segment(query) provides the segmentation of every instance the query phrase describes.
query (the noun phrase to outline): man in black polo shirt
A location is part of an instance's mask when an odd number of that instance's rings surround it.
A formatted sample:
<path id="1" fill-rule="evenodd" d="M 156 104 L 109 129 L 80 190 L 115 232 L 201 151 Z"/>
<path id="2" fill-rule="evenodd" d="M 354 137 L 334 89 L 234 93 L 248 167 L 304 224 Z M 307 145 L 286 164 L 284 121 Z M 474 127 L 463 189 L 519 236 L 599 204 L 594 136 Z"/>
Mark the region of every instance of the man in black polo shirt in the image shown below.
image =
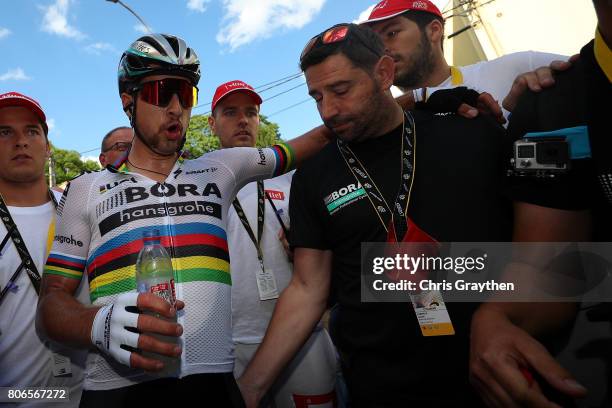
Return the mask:
<path id="1" fill-rule="evenodd" d="M 423 337 L 410 303 L 362 303 L 360 295 L 360 243 L 371 241 L 385 242 L 392 233 L 389 215 L 398 204 L 407 211 L 409 219 L 395 214 L 394 234 L 401 240 L 408 225 L 406 236 L 439 241 L 509 241 L 511 236 L 511 207 L 500 191 L 504 162 L 509 145 L 500 126 L 487 117 L 470 120 L 451 114 L 438 116 L 425 112 L 404 113 L 388 92 L 393 80 L 394 66 L 375 33 L 364 27 L 346 25 L 333 28 L 314 38 L 305 49 L 301 61 L 311 95 L 315 100 L 324 123 L 338 136 L 338 144 L 332 143 L 296 173 L 291 193 L 292 244 L 295 248 L 294 278 L 279 300 L 264 342 L 240 382 L 247 405 L 254 406 L 305 338 L 325 309 L 331 277 L 340 307 L 337 328 L 345 372 L 353 406 L 406 406 L 410 403 L 426 403 L 430 406 L 478 406 L 481 402 L 468 383 L 469 328 L 474 304 L 449 304 L 448 309 L 456 335 Z M 350 170 L 346 163 L 360 162 L 358 170 Z M 354 175 L 367 173 L 368 182 L 362 182 Z M 404 187 L 409 194 L 397 194 Z"/>

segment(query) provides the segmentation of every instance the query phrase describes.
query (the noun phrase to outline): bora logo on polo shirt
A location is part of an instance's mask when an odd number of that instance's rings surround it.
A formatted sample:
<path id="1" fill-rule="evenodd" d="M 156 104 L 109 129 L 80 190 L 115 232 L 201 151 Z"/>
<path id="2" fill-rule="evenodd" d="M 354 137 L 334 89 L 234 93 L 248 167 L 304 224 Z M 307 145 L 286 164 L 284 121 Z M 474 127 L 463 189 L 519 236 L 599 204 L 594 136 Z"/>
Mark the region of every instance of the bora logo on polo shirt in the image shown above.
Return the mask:
<path id="1" fill-rule="evenodd" d="M 353 183 L 339 189 L 326 196 L 324 199 L 324 203 L 330 215 L 334 214 L 341 209 L 357 201 L 362 198 L 366 197 L 366 192 L 360 183 Z"/>

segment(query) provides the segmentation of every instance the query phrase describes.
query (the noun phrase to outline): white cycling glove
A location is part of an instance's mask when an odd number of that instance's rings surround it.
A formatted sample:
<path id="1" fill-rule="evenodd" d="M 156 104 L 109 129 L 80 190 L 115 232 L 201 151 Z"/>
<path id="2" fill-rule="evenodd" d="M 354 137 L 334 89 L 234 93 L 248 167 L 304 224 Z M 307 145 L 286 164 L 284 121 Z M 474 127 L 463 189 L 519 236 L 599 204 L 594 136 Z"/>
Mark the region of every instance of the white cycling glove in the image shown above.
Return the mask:
<path id="1" fill-rule="evenodd" d="M 131 352 L 120 347 L 123 345 L 129 346 L 135 348 L 138 346 L 139 334 L 128 331 L 125 327 L 137 328 L 139 314 L 134 312 L 127 311 L 126 308 L 131 307 L 135 308 L 137 304 L 138 293 L 123 293 L 118 296 L 114 304 L 107 305 L 99 309 L 94 319 L 91 332 L 91 342 L 103 352 L 111 356 L 124 365 L 130 366 L 130 360 Z"/>

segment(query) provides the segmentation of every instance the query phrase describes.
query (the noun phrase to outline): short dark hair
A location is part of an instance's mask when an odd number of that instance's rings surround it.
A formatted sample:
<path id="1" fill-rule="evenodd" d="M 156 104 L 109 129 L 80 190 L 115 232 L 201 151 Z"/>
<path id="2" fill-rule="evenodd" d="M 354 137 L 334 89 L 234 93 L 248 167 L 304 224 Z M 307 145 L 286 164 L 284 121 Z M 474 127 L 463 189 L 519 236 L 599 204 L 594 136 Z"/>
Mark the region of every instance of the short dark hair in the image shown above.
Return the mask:
<path id="1" fill-rule="evenodd" d="M 429 12 L 413 10 L 410 10 L 400 14 L 404 17 L 416 23 L 422 31 L 428 25 L 434 20 L 438 20 L 444 26 L 444 20 L 438 16 L 434 14 Z"/>
<path id="2" fill-rule="evenodd" d="M 438 16 L 432 13 L 423 11 L 409 10 L 400 15 L 415 23 L 420 29 L 421 33 L 425 33 L 425 27 L 435 20 L 439 21 L 444 28 L 444 20 Z M 442 51 L 443 49 L 443 38 L 441 43 Z"/>
<path id="3" fill-rule="evenodd" d="M 113 133 L 119 130 L 126 129 L 130 130 L 131 128 L 127 126 L 119 126 L 109 131 L 103 138 L 101 144 L 101 152 L 104 152 L 105 150 L 105 144 L 110 137 L 111 137 Z"/>
<path id="4" fill-rule="evenodd" d="M 342 54 L 348 58 L 355 67 L 371 72 L 375 65 L 385 53 L 382 41 L 378 35 L 370 28 L 364 25 L 348 24 L 349 30 L 344 40 L 328 44 L 316 44 L 300 61 L 300 68 L 304 73 L 308 67 L 321 63 L 331 55 Z"/>

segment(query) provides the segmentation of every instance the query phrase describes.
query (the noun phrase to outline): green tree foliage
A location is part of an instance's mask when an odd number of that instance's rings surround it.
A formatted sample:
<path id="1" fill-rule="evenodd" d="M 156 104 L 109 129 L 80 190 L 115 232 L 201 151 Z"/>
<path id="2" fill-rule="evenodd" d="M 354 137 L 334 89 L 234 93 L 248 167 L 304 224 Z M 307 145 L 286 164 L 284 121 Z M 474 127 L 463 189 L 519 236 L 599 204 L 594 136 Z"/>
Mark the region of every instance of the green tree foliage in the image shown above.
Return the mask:
<path id="1" fill-rule="evenodd" d="M 204 153 L 215 150 L 220 148 L 219 140 L 216 136 L 212 134 L 208 121 L 208 115 L 196 115 L 191 118 L 189 127 L 187 131 L 187 139 L 185 147 L 191 154 L 192 158 L 198 157 Z M 260 115 L 260 125 L 256 145 L 260 147 L 269 146 L 282 141 L 278 124 L 270 121 L 263 115 Z"/>
<path id="2" fill-rule="evenodd" d="M 100 169 L 98 162 L 91 160 L 82 161 L 79 153 L 73 150 L 66 150 L 57 148 L 52 145 L 51 148 L 53 162 L 53 166 L 55 173 L 55 180 L 58 185 L 70 180 L 85 171 L 92 171 Z M 46 171 L 48 177 L 48 168 Z"/>

